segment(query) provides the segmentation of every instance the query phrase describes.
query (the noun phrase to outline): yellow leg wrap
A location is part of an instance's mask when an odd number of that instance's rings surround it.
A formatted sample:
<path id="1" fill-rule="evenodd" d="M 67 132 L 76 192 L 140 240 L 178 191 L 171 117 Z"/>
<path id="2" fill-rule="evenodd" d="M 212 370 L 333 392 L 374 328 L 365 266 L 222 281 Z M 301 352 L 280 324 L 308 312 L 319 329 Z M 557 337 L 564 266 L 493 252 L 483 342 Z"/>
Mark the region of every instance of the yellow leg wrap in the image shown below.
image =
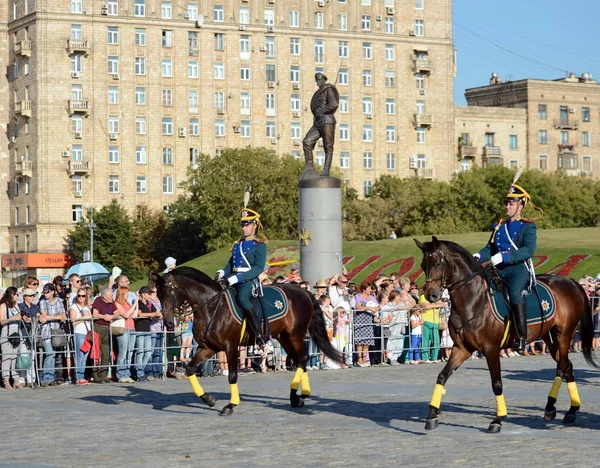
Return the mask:
<path id="1" fill-rule="evenodd" d="M 242 341 L 245 333 L 247 321 L 246 318 L 244 318 L 241 325 L 241 331 L 239 343 L 241 344 Z"/>
<path id="2" fill-rule="evenodd" d="M 503 339 L 502 339 L 500 347 L 502 348 L 505 346 L 508 336 L 510 329 L 511 324 L 510 320 L 508 320 L 504 331 Z"/>
<path id="3" fill-rule="evenodd" d="M 306 396 L 310 396 L 311 392 L 308 374 L 307 372 L 303 372 L 302 374 L 301 381 L 301 388 L 302 386 L 301 394 Z"/>
<path id="4" fill-rule="evenodd" d="M 430 402 L 430 406 L 432 406 L 435 408 L 439 409 L 439 408 L 441 404 L 442 397 L 446 392 L 445 387 L 440 384 L 436 384 L 434 388 L 433 394 Z"/>
<path id="5" fill-rule="evenodd" d="M 561 377 L 556 376 L 550 392 L 548 397 L 551 397 L 557 400 L 560 387 L 561 387 L 562 381 Z"/>
<path id="6" fill-rule="evenodd" d="M 500 417 L 505 417 L 507 414 L 507 410 L 504 396 L 503 394 L 495 397 L 496 401 L 497 409 L 497 416 Z"/>
<path id="7" fill-rule="evenodd" d="M 581 404 L 576 382 L 568 382 L 567 385 L 571 401 L 571 405 L 579 407 Z"/>
<path id="8" fill-rule="evenodd" d="M 230 384 L 230 388 L 231 394 L 230 403 L 234 405 L 239 405 L 240 402 L 239 391 L 237 383 L 233 384 Z"/>
<path id="9" fill-rule="evenodd" d="M 293 390 L 298 390 L 299 386 L 300 386 L 301 380 L 303 373 L 304 372 L 302 368 L 298 368 L 296 371 L 294 376 L 292 380 L 290 388 Z"/>
<path id="10" fill-rule="evenodd" d="M 196 375 L 194 374 L 190 376 L 189 375 L 188 379 L 196 395 L 196 396 L 201 397 L 206 393 L 200 384 Z"/>

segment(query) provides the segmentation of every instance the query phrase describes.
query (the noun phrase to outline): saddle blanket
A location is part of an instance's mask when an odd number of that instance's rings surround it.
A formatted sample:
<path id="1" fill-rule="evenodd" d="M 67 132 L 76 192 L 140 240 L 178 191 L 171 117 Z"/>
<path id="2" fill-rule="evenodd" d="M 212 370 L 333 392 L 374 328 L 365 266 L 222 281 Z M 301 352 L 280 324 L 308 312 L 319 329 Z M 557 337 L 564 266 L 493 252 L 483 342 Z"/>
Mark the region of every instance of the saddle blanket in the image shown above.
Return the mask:
<path id="1" fill-rule="evenodd" d="M 527 321 L 528 325 L 539 324 L 542 320 L 547 321 L 553 317 L 556 311 L 556 300 L 553 293 L 547 285 L 539 281 L 537 281 L 537 288 L 539 295 L 539 299 L 533 290 L 526 298 Z M 501 293 L 491 294 L 488 293 L 488 301 L 492 310 L 495 319 L 504 324 L 505 319 L 509 313 L 506 303 Z"/>
<path id="2" fill-rule="evenodd" d="M 262 298 L 253 297 L 251 300 L 254 306 L 254 311 L 263 317 L 262 309 L 260 304 L 263 304 L 269 323 L 283 318 L 287 315 L 288 309 L 288 299 L 284 292 L 281 288 L 274 286 L 265 286 L 262 288 L 264 294 Z M 235 295 L 233 291 L 228 289 L 225 294 L 228 306 L 231 314 L 238 323 L 242 322 L 244 316 L 235 299 Z"/>

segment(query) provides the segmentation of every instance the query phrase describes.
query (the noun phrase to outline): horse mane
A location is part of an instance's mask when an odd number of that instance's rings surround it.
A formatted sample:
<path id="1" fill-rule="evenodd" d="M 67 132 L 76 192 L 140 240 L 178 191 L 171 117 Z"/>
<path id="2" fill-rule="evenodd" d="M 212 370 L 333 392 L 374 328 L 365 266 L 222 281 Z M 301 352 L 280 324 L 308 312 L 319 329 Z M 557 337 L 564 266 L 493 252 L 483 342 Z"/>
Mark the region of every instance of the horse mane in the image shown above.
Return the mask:
<path id="1" fill-rule="evenodd" d="M 218 284 L 211 278 L 205 273 L 192 267 L 187 267 L 183 266 L 175 269 L 170 272 L 169 273 L 176 277 L 181 275 L 187 278 L 195 281 L 199 283 L 204 284 L 214 289 L 218 289 Z"/>
<path id="2" fill-rule="evenodd" d="M 459 244 L 451 241 L 440 241 L 450 252 L 455 253 L 462 257 L 465 262 L 469 267 L 472 271 L 478 271 L 482 269 L 480 262 L 467 250 Z"/>

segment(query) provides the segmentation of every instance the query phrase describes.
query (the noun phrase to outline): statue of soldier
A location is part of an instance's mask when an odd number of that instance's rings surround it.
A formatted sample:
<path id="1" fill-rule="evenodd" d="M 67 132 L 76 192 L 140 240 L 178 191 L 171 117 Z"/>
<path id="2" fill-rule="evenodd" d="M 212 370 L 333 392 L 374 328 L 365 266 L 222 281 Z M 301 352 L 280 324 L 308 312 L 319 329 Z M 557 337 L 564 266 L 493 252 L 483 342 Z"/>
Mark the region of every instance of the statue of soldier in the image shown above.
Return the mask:
<path id="1" fill-rule="evenodd" d="M 308 175 L 314 172 L 313 150 L 319 138 L 323 138 L 323 145 L 325 149 L 325 162 L 321 176 L 329 176 L 333 155 L 336 120 L 334 116 L 339 104 L 339 94 L 334 85 L 327 83 L 327 77 L 322 73 L 315 73 L 315 79 L 319 88 L 314 94 L 311 100 L 311 110 L 314 115 L 314 121 L 313 125 L 307 133 L 303 141 L 303 148 L 306 161 L 306 166 L 302 175 Z"/>

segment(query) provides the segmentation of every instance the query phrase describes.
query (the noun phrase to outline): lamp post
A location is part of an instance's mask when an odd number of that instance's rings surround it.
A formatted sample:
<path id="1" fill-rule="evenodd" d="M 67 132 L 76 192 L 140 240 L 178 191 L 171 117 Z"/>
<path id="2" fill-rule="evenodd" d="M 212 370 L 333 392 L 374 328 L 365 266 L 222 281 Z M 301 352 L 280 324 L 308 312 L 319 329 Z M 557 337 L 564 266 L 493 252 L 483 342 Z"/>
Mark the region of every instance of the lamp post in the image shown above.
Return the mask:
<path id="1" fill-rule="evenodd" d="M 87 225 L 90 231 L 90 261 L 93 262 L 94 260 L 94 230 L 97 226 L 94 224 L 93 219 L 93 208 L 89 206 L 88 211 L 89 218 L 89 222 Z"/>

